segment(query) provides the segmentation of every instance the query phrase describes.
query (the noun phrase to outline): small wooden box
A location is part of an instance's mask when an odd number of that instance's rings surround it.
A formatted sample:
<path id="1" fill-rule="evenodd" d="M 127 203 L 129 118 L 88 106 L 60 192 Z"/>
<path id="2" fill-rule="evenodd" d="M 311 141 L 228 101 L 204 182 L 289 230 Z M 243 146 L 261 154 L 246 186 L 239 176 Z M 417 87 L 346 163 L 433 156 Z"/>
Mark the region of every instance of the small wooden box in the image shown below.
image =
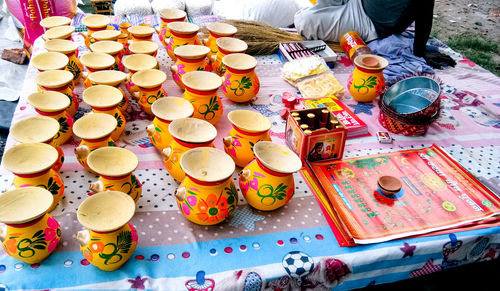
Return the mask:
<path id="1" fill-rule="evenodd" d="M 327 122 L 330 123 L 330 120 L 338 120 L 338 126 L 329 129 L 320 123 L 322 111 L 326 108 L 311 108 L 313 109 L 297 110 L 291 111 L 287 118 L 286 127 L 286 144 L 300 157 L 303 162 L 312 162 L 333 160 L 342 159 L 347 135 L 347 130 L 340 120 L 336 119 L 335 115 L 329 111 Z M 315 129 L 310 132 L 306 131 L 301 128 L 301 124 L 310 124 L 307 114 L 314 113 L 316 120 L 311 127 Z M 294 114 L 298 113 L 300 118 L 300 124 L 295 118 Z"/>

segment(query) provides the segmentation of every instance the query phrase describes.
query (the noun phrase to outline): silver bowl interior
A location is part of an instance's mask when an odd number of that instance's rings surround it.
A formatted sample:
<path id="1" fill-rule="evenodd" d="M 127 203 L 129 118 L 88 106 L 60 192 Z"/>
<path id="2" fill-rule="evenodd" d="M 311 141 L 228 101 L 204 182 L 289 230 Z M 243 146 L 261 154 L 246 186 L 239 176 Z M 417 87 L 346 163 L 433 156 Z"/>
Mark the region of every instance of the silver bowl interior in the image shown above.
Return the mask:
<path id="1" fill-rule="evenodd" d="M 397 112 L 400 114 L 410 114 L 418 112 L 430 106 L 440 95 L 440 85 L 435 81 L 426 77 L 414 77 L 412 78 L 404 79 L 391 86 L 384 96 L 383 100 L 386 105 L 393 108 Z"/>

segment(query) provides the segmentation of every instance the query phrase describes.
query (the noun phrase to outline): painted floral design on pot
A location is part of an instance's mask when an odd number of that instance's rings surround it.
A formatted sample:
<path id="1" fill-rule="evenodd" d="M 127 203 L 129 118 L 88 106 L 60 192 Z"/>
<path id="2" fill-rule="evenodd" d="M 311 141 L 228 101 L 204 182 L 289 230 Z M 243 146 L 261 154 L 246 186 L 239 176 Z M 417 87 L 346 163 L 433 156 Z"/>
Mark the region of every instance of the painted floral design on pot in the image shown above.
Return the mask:
<path id="1" fill-rule="evenodd" d="M 15 176 L 13 183 L 16 188 L 34 186 L 44 188 L 51 192 L 53 196 L 53 203 L 48 210 L 50 212 L 56 207 L 58 202 L 62 199 L 64 192 L 64 184 L 58 173 L 54 171 L 52 167 L 58 159 L 58 151 L 50 145 L 42 143 L 24 143 L 14 146 L 5 152 L 2 158 L 2 163 L 3 167 L 12 172 Z"/>
<path id="2" fill-rule="evenodd" d="M 117 126 L 117 121 L 113 116 L 103 113 L 91 113 L 82 117 L 75 122 L 73 128 L 73 133 L 81 139 L 80 145 L 74 149 L 75 154 L 80 164 L 86 169 L 91 172 L 93 172 L 88 165 L 87 162 L 88 155 L 95 150 L 102 147 L 115 146 L 115 144 L 111 136 Z"/>
<path id="3" fill-rule="evenodd" d="M 106 191 L 97 193 L 87 198 L 79 207 L 77 213 L 78 220 L 86 229 L 77 233 L 76 238 L 80 245 L 80 250 L 89 263 L 105 271 L 113 271 L 121 267 L 132 255 L 137 245 L 138 237 L 136 230 L 129 221 L 133 217 L 135 210 L 135 203 L 131 197 L 122 192 L 116 191 Z"/>
<path id="4" fill-rule="evenodd" d="M 167 44 L 171 36 L 171 33 L 167 25 L 172 22 L 184 22 L 187 15 L 185 11 L 177 9 L 166 8 L 159 11 L 159 15 L 161 22 L 159 31 L 158 36 L 163 45 L 167 48 Z"/>
<path id="5" fill-rule="evenodd" d="M 155 57 L 149 55 L 143 54 L 133 54 L 123 59 L 123 63 L 125 67 L 129 70 L 129 74 L 127 77 L 126 87 L 130 94 L 136 99 L 141 95 L 136 92 L 139 92 L 139 87 L 133 83 L 132 84 L 131 78 L 135 73 L 142 70 L 159 69 L 159 65 Z"/>
<path id="6" fill-rule="evenodd" d="M 63 94 L 67 97 L 70 103 L 66 111 L 73 117 L 77 111 L 79 106 L 79 102 L 76 94 L 72 91 L 73 79 L 73 74 L 67 71 L 61 70 L 51 70 L 49 71 L 45 71 L 38 74 L 35 79 L 38 86 L 38 91 L 50 91 L 59 92 Z"/>
<path id="7" fill-rule="evenodd" d="M 195 223 L 202 225 L 211 225 L 219 223 L 223 221 L 233 212 L 236 207 L 238 195 L 236 188 L 231 178 L 235 168 L 235 164 L 229 156 L 222 151 L 214 148 L 206 147 L 200 147 L 187 151 L 181 158 L 181 167 L 186 172 L 186 177 L 180 185 L 175 194 L 178 206 L 181 211 L 186 218 Z"/>
<path id="8" fill-rule="evenodd" d="M 49 40 L 44 43 L 44 47 L 50 52 L 57 52 L 65 54 L 68 57 L 69 61 L 65 69 L 73 74 L 73 79 L 74 83 L 78 83 L 80 81 L 84 67 L 83 66 L 78 58 L 78 52 L 77 47 L 75 43 L 69 40 L 53 39 L 54 40 Z"/>
<path id="9" fill-rule="evenodd" d="M 151 109 L 151 105 L 157 100 L 161 98 L 168 96 L 162 87 L 162 84 L 166 81 L 167 77 L 165 73 L 159 70 L 155 69 L 150 69 L 148 70 L 143 70 L 136 73 L 131 77 L 131 82 L 139 87 L 139 92 L 132 93 L 138 98 L 138 103 L 142 110 L 150 115 L 154 115 Z"/>
<path id="10" fill-rule="evenodd" d="M 172 121 L 177 119 L 191 117 L 194 112 L 193 106 L 185 99 L 178 97 L 166 97 L 155 101 L 152 106 L 151 109 L 155 117 L 152 123 L 146 127 L 149 139 L 156 148 L 161 151 L 171 144 L 172 137 L 168 129 L 169 126 Z"/>
<path id="11" fill-rule="evenodd" d="M 38 187 L 26 187 L 3 193 L 0 197 L 0 222 L 5 223 L 5 225 L 0 226 L 0 240 L 4 249 L 8 255 L 29 264 L 40 263 L 52 253 L 56 247 L 61 237 L 61 229 L 59 223 L 47 212 L 53 203 L 53 197 L 49 191 Z"/>
<path id="12" fill-rule="evenodd" d="M 222 58 L 222 63 L 224 63 L 226 67 L 226 71 L 224 75 L 224 81 L 222 90 L 228 99 L 238 103 L 250 101 L 258 92 L 260 88 L 260 82 L 255 72 L 255 68 L 257 64 L 257 60 L 253 57 L 249 55 L 240 53 L 235 53 L 233 54 L 227 55 Z"/>
<path id="13" fill-rule="evenodd" d="M 268 132 L 271 126 L 271 123 L 268 118 L 257 112 L 246 110 L 233 110 L 228 115 L 228 119 L 232 124 L 232 128 L 228 135 L 223 139 L 225 152 L 229 154 L 233 159 L 238 167 L 244 167 L 255 158 L 253 150 L 256 143 L 260 141 L 272 141 Z"/>
<path id="14" fill-rule="evenodd" d="M 217 134 L 215 127 L 206 121 L 194 118 L 180 118 L 171 122 L 168 128 L 172 138 L 170 145 L 162 150 L 162 154 L 164 159 L 164 163 L 168 172 L 176 181 L 181 182 L 185 177 L 185 172 L 181 167 L 180 160 L 183 154 L 188 150 L 199 147 L 214 147 L 213 142 Z"/>
<path id="15" fill-rule="evenodd" d="M 354 99 L 360 102 L 370 102 L 378 97 L 385 89 L 385 79 L 382 72 L 388 64 L 388 62 L 385 58 L 375 55 L 368 54 L 357 56 L 354 60 L 355 69 L 351 75 L 349 76 L 347 86 L 350 93 Z"/>
<path id="16" fill-rule="evenodd" d="M 229 24 L 220 22 L 213 22 L 206 25 L 209 32 L 209 38 L 202 40 L 203 44 L 209 48 L 210 52 L 207 54 L 210 59 L 212 56 L 217 54 L 218 50 L 217 44 L 216 42 L 218 38 L 225 37 L 233 37 L 237 32 L 237 28 Z"/>
<path id="17" fill-rule="evenodd" d="M 30 117 L 17 122 L 11 126 L 10 133 L 18 143 L 45 143 L 54 147 L 58 153 L 58 158 L 52 167 L 57 173 L 60 169 L 64 161 L 64 154 L 61 148 L 54 142 L 54 138 L 59 134 L 59 123 L 54 119 L 44 116 L 38 115 L 36 116 Z"/>
<path id="18" fill-rule="evenodd" d="M 117 125 L 115 129 L 111 135 L 111 139 L 116 142 L 120 137 L 126 125 L 125 115 L 117 108 L 123 98 L 122 92 L 118 89 L 114 87 L 106 85 L 96 85 L 88 88 L 84 90 L 83 95 L 83 100 L 92 108 L 93 112 L 98 113 L 102 113 L 107 114 L 114 117 L 117 121 Z"/>
<path id="19" fill-rule="evenodd" d="M 221 117 L 223 112 L 223 106 L 217 91 L 222 84 L 222 79 L 215 74 L 210 72 L 198 71 L 191 71 L 182 76 L 182 82 L 185 86 L 184 98 L 190 102 L 191 102 L 194 108 L 194 113 L 193 117 L 205 120 L 215 125 Z"/>
<path id="20" fill-rule="evenodd" d="M 142 186 L 133 172 L 138 167 L 138 159 L 136 155 L 130 151 L 126 149 L 118 147 L 102 147 L 90 153 L 87 159 L 87 164 L 92 171 L 99 174 L 100 176 L 99 180 L 90 184 L 89 189 L 95 193 L 104 191 L 113 190 L 122 192 L 129 195 L 136 203 L 142 194 Z"/>
<path id="21" fill-rule="evenodd" d="M 59 146 L 67 142 L 67 141 L 72 135 L 73 118 L 67 113 L 66 109 L 69 107 L 70 103 L 66 95 L 59 92 L 51 91 L 43 91 L 30 94 L 26 100 L 34 107 L 36 112 L 40 115 L 49 117 L 55 120 L 59 123 L 59 128 L 58 132 L 54 137 L 52 142 L 55 146 Z"/>
<path id="22" fill-rule="evenodd" d="M 175 55 L 174 50 L 178 47 L 186 45 L 201 45 L 200 41 L 198 38 L 197 34 L 200 28 L 200 27 L 195 24 L 186 22 L 171 22 L 166 25 L 171 34 L 166 43 L 167 52 L 170 58 L 174 61 L 178 60 Z"/>
<path id="23" fill-rule="evenodd" d="M 220 76 L 224 76 L 226 71 L 226 67 L 222 60 L 225 56 L 230 54 L 237 53 L 243 53 L 247 50 L 248 46 L 244 41 L 235 38 L 229 37 L 221 37 L 217 39 L 216 38 L 216 42 L 218 50 L 216 55 L 212 55 L 210 59 L 212 64 L 213 71 Z"/>
<path id="24" fill-rule="evenodd" d="M 182 81 L 182 76 L 188 72 L 195 71 L 210 71 L 211 68 L 206 61 L 206 57 L 209 51 L 208 47 L 197 45 L 187 45 L 176 48 L 174 52 L 177 58 L 176 62 L 170 69 L 172 73 L 173 78 L 176 83 L 181 89 L 186 89 Z"/>
<path id="25" fill-rule="evenodd" d="M 254 145 L 255 160 L 250 163 L 241 171 L 239 182 L 240 188 L 247 202 L 253 207 L 260 210 L 267 211 L 274 210 L 286 204 L 292 198 L 295 189 L 293 173 L 298 171 L 302 166 L 300 158 L 287 147 L 282 145 L 267 141 L 261 141 Z"/>

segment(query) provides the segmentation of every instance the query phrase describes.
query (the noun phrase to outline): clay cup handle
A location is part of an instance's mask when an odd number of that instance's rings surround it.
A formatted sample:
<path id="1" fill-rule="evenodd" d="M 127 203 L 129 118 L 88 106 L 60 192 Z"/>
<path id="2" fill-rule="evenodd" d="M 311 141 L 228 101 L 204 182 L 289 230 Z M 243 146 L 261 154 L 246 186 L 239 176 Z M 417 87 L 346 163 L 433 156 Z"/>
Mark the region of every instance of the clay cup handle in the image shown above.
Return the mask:
<path id="1" fill-rule="evenodd" d="M 82 160 L 86 159 L 90 152 L 90 151 L 87 145 L 80 145 L 74 149 L 74 152 L 75 154 L 78 159 Z"/>
<path id="2" fill-rule="evenodd" d="M 205 46 L 207 46 L 208 40 L 208 38 L 200 38 L 201 43 Z"/>
<path id="3" fill-rule="evenodd" d="M 176 199 L 180 201 L 184 201 L 186 197 L 187 191 L 185 187 L 179 187 L 176 191 L 174 195 L 175 195 Z"/>
<path id="4" fill-rule="evenodd" d="M 248 169 L 245 169 L 241 171 L 239 175 L 241 181 L 244 182 L 248 181 L 250 177 L 251 173 L 252 172 Z"/>
<path id="5" fill-rule="evenodd" d="M 172 65 L 170 68 L 171 73 L 173 74 L 177 74 L 177 66 L 176 65 Z"/>
<path id="6" fill-rule="evenodd" d="M 232 137 L 230 136 L 225 137 L 223 138 L 223 142 L 225 147 L 230 147 L 232 144 Z"/>
<path id="7" fill-rule="evenodd" d="M 165 160 L 168 160 L 170 156 L 172 151 L 171 147 L 168 147 L 164 148 L 161 152 L 161 153 Z"/>
<path id="8" fill-rule="evenodd" d="M 209 58 L 209 59 L 211 62 L 215 62 L 216 60 L 216 55 L 211 55 Z"/>
<path id="9" fill-rule="evenodd" d="M 7 225 L 3 224 L 1 225 L 0 226 L 0 242 L 1 242 L 5 241 L 7 233 Z"/>
<path id="10" fill-rule="evenodd" d="M 101 192 L 105 190 L 104 185 L 104 183 L 100 180 L 98 180 L 94 182 L 89 184 L 89 190 L 90 190 L 94 193 L 96 193 Z"/>
<path id="11" fill-rule="evenodd" d="M 81 246 L 85 246 L 90 240 L 90 232 L 87 230 L 80 230 L 82 231 L 78 231 L 76 235 L 76 239 L 79 243 Z"/>
<path id="12" fill-rule="evenodd" d="M 150 123 L 147 127 L 146 125 L 146 131 L 148 134 L 148 136 L 153 136 L 155 132 L 155 125 L 151 123 L 151 125 Z"/>

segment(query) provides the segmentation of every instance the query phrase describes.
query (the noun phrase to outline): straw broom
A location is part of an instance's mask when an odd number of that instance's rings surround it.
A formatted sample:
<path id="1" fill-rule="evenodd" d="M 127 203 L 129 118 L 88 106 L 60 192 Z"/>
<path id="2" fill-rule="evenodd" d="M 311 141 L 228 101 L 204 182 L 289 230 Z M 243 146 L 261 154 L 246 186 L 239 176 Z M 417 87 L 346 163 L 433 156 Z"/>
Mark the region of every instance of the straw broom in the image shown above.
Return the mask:
<path id="1" fill-rule="evenodd" d="M 234 20 L 223 20 L 223 22 L 230 24 L 236 27 L 238 31 L 234 37 L 245 41 L 248 45 L 247 53 L 251 55 L 269 55 L 275 53 L 278 49 L 281 42 L 294 42 L 303 40 L 301 36 L 297 34 L 288 32 L 262 22 L 256 21 Z"/>

